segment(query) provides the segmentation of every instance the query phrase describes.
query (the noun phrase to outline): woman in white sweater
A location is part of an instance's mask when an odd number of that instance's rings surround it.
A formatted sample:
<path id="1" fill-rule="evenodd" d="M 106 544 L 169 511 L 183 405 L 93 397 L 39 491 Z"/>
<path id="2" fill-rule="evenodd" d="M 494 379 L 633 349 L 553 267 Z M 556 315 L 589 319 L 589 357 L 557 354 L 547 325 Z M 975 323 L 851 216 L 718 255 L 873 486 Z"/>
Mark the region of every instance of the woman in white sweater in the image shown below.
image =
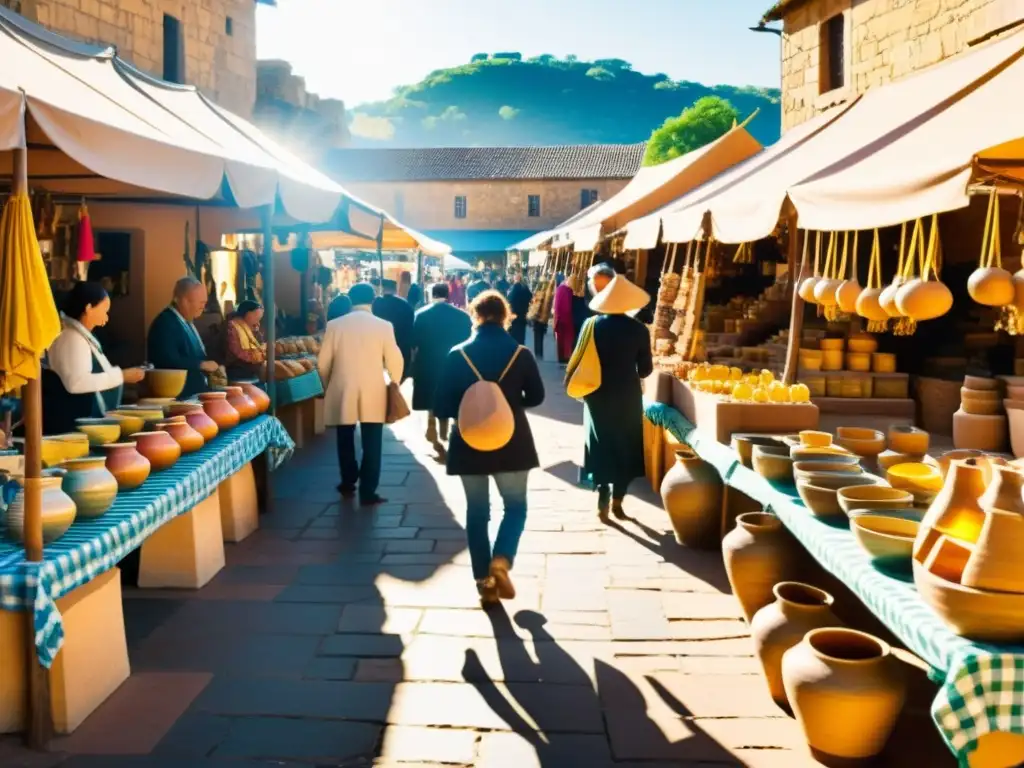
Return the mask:
<path id="1" fill-rule="evenodd" d="M 123 369 L 110 365 L 92 331 L 108 322 L 110 299 L 103 287 L 96 283 L 81 282 L 76 284 L 64 300 L 62 313 L 63 329 L 48 351 L 42 381 L 44 400 L 44 430 L 48 435 L 74 431 L 77 418 L 100 417 L 119 406 L 124 384 L 140 382 L 145 372 L 140 368 Z"/>

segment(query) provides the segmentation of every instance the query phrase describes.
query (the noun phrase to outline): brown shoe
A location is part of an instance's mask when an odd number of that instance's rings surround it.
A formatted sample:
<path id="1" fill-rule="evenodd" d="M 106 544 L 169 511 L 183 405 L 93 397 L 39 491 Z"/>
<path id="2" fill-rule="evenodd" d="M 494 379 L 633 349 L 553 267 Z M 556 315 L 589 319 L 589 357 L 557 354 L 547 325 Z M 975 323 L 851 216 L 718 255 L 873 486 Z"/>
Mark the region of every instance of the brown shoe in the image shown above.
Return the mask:
<path id="1" fill-rule="evenodd" d="M 498 596 L 502 599 L 509 600 L 514 599 L 517 594 L 509 573 L 511 565 L 506 557 L 499 556 L 492 559 L 489 570 L 490 576 L 496 583 Z"/>
<path id="2" fill-rule="evenodd" d="M 482 606 L 494 605 L 499 602 L 498 586 L 496 580 L 493 576 L 482 579 L 478 579 L 476 583 Z"/>
<path id="3" fill-rule="evenodd" d="M 618 519 L 623 520 L 628 519 L 628 515 L 624 512 L 622 500 L 617 499 L 612 501 L 611 508 L 611 513 Z"/>

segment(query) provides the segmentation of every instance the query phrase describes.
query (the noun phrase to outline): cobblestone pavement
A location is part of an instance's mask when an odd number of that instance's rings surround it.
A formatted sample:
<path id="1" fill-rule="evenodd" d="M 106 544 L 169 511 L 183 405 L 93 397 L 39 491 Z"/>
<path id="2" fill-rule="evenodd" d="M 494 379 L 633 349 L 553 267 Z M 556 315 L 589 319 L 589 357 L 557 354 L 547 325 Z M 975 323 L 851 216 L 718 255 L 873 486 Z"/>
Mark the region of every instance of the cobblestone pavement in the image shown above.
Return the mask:
<path id="1" fill-rule="evenodd" d="M 228 566 L 200 592 L 126 590 L 125 609 L 133 676 L 73 736 L 56 741 L 50 754 L 27 753 L 11 739 L 0 741 L 0 766 L 80 768 L 237 768 L 245 766 L 477 766 L 484 768 L 720 767 L 791 768 L 813 765 L 797 725 L 771 702 L 736 601 L 730 594 L 719 554 L 685 550 L 675 544 L 657 499 L 640 479 L 626 507 L 634 519 L 612 528 L 598 522 L 593 495 L 574 486 L 582 446 L 581 407 L 562 396 L 557 365 L 544 363 L 549 399 L 531 418 L 543 465 L 531 475 L 529 520 L 514 574 L 520 596 L 490 615 L 479 608 L 465 550 L 462 488 L 433 461 L 415 416 L 385 441 L 384 506 L 372 512 L 338 503 L 332 435 L 318 439 L 275 476 L 276 508 L 246 542 L 228 547 Z M 927 697 L 911 704 L 885 765 L 952 765 L 927 720 Z M 898 755 L 904 743 L 915 749 L 912 759 Z"/>

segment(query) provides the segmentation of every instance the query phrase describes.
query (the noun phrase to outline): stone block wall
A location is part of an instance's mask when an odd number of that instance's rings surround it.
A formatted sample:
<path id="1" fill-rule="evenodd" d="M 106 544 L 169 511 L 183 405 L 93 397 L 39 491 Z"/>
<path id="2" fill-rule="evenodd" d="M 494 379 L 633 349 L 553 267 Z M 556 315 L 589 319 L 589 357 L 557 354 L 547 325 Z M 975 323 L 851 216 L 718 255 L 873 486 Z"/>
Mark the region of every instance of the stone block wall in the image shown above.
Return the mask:
<path id="1" fill-rule="evenodd" d="M 293 73 L 291 63 L 279 60 L 262 60 L 256 63 L 257 81 L 257 93 L 254 116 L 260 126 L 284 142 L 311 162 L 315 162 L 322 153 L 330 149 L 348 146 L 350 139 L 344 102 L 337 99 L 325 99 L 307 91 L 304 78 Z"/>
<path id="2" fill-rule="evenodd" d="M 247 118 L 251 116 L 256 97 L 256 0 L 19 0 L 20 10 L 26 17 L 58 33 L 84 42 L 116 46 L 120 55 L 140 69 L 159 77 L 163 76 L 163 21 L 165 13 L 181 21 L 185 55 L 184 72 L 186 81 L 197 86 L 219 104 Z"/>
<path id="3" fill-rule="evenodd" d="M 865 91 L 939 62 L 966 49 L 972 44 L 1016 22 L 1024 21 L 1024 0 L 809 0 L 793 4 L 793 10 L 785 15 L 782 61 L 783 130 L 800 123 L 829 107 L 845 101 Z M 825 56 L 822 46 L 821 24 L 839 14 L 844 16 L 845 42 L 845 85 L 841 88 L 823 92 L 822 66 Z"/>

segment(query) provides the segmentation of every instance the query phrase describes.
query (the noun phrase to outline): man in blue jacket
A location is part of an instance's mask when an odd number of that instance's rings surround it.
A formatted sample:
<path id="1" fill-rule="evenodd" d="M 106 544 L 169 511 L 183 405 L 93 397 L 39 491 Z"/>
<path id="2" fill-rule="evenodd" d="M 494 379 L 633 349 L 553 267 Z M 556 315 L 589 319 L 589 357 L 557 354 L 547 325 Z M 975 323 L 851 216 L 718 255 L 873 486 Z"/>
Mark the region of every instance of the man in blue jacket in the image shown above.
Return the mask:
<path id="1" fill-rule="evenodd" d="M 217 370 L 218 364 L 208 358 L 206 348 L 193 322 L 205 312 L 208 297 L 206 287 L 192 275 L 179 279 L 175 285 L 172 303 L 155 318 L 150 327 L 147 339 L 148 360 L 158 369 L 171 369 L 188 371 L 185 386 L 178 398 L 185 399 L 207 390 L 208 384 L 206 375 Z"/>

